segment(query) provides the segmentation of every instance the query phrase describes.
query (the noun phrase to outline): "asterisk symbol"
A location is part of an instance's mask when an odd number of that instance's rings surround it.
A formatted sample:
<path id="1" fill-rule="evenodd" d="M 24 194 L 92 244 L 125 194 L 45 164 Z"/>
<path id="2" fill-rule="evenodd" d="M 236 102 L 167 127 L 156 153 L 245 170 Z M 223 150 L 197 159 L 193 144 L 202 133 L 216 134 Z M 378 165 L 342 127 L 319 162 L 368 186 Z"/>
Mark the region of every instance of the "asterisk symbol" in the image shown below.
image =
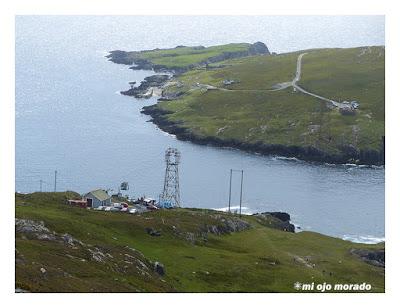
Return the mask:
<path id="1" fill-rule="evenodd" d="M 295 288 L 293 289 L 300 290 L 302 288 L 302 284 L 299 282 L 295 282 L 293 287 Z"/>

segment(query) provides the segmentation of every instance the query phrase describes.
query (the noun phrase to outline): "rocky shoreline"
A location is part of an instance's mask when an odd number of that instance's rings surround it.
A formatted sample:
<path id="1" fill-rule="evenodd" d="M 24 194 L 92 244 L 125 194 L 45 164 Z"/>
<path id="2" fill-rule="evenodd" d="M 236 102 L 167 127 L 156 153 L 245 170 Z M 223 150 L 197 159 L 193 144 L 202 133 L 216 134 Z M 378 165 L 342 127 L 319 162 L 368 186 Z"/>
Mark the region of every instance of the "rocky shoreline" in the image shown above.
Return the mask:
<path id="1" fill-rule="evenodd" d="M 384 140 L 382 140 L 382 151 L 368 150 L 359 150 L 349 147 L 342 149 L 343 153 L 335 155 L 328 153 L 314 147 L 289 146 L 277 144 L 265 144 L 260 142 L 254 143 L 247 143 L 232 139 L 223 139 L 212 136 L 200 136 L 195 134 L 188 129 L 182 126 L 181 123 L 172 121 L 165 116 L 171 113 L 161 109 L 157 105 L 145 106 L 141 112 L 152 117 L 151 121 L 164 131 L 176 136 L 178 140 L 187 141 L 202 145 L 211 145 L 219 147 L 227 147 L 239 149 L 247 152 L 265 155 L 276 155 L 288 157 L 294 157 L 301 160 L 324 163 L 341 164 L 352 163 L 362 165 L 384 165 Z"/>
<path id="2" fill-rule="evenodd" d="M 131 83 L 131 89 L 124 91 L 119 91 L 123 95 L 132 96 L 136 98 L 148 98 L 154 95 L 162 96 L 162 88 L 165 84 L 172 76 L 164 74 L 162 75 L 155 75 L 149 76 L 144 79 L 139 86 L 135 87 L 134 86 L 135 83 Z"/>
<path id="3" fill-rule="evenodd" d="M 174 135 L 180 140 L 185 141 L 190 141 L 197 144 L 240 149 L 247 152 L 265 155 L 277 155 L 287 157 L 293 157 L 305 161 L 335 164 L 343 164 L 372 165 L 380 166 L 385 164 L 385 142 L 384 137 L 382 137 L 380 150 L 360 150 L 350 145 L 342 146 L 340 150 L 341 154 L 332 154 L 312 146 L 303 146 L 275 144 L 268 144 L 260 142 L 252 143 L 243 142 L 239 140 L 231 139 L 224 139 L 213 136 L 202 136 L 195 134 L 189 129 L 183 126 L 182 123 L 172 121 L 167 118 L 169 112 L 162 109 L 156 104 L 151 106 L 144 106 L 141 112 L 152 117 L 151 121 L 164 131 Z M 203 66 L 213 63 L 225 60 L 259 54 L 271 55 L 266 45 L 260 42 L 256 42 L 250 46 L 247 51 L 233 52 L 225 52 L 215 57 L 211 57 L 204 61 L 184 67 L 167 67 L 160 65 L 155 65 L 150 61 L 140 57 L 140 52 L 127 52 L 119 50 L 112 51 L 106 57 L 111 61 L 118 64 L 133 65 L 129 69 L 140 70 L 151 70 L 159 74 L 146 77 L 139 86 L 135 87 L 135 83 L 131 82 L 131 88 L 125 91 L 119 92 L 123 95 L 132 96 L 136 98 L 149 98 L 153 96 L 158 96 L 160 101 L 173 99 L 176 97 L 171 97 L 164 95 L 163 91 L 166 85 L 174 75 L 178 75 L 196 67 Z M 199 50 L 206 47 L 198 46 Z M 186 47 L 184 46 L 178 46 L 175 48 Z M 177 92 L 175 96 L 181 95 Z"/>
<path id="4" fill-rule="evenodd" d="M 210 57 L 197 63 L 181 67 L 167 67 L 163 65 L 155 64 L 149 60 L 141 57 L 141 52 L 129 52 L 118 50 L 110 51 L 106 58 L 117 64 L 131 65 L 129 68 L 133 70 L 146 70 L 153 71 L 160 74 L 146 77 L 139 86 L 135 87 L 135 82 L 130 83 L 131 87 L 130 89 L 119 92 L 123 95 L 132 96 L 136 98 L 148 98 L 154 95 L 162 97 L 163 88 L 170 78 L 173 76 L 179 75 L 197 67 L 204 67 L 210 64 L 230 59 L 238 58 L 255 55 L 271 55 L 266 45 L 261 42 L 257 42 L 250 45 L 247 51 L 240 51 L 224 52 L 219 55 Z M 205 49 L 205 46 L 197 46 L 196 49 L 200 50 Z M 182 48 L 186 46 L 178 46 L 175 48 Z"/>

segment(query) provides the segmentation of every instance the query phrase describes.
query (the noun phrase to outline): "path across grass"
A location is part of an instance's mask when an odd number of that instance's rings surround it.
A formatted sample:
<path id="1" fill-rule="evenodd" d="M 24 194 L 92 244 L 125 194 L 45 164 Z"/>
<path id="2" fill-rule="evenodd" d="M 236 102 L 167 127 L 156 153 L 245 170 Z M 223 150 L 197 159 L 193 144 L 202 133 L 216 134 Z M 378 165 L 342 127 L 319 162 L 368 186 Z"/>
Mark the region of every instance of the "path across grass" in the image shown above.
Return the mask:
<path id="1" fill-rule="evenodd" d="M 297 84 L 301 78 L 301 71 L 302 59 L 304 55 L 309 54 L 306 52 L 299 55 L 297 61 L 295 78 L 291 81 L 276 84 L 276 88 L 271 90 L 269 89 L 229 89 L 215 86 L 207 84 L 202 84 L 198 83 L 197 86 L 199 88 L 203 88 L 209 90 L 216 90 L 232 92 L 271 92 L 283 90 L 287 88 L 292 87 L 296 90 L 308 95 L 327 102 L 338 108 L 342 108 L 349 107 L 349 103 L 342 103 L 322 96 L 308 91 L 301 87 Z"/>

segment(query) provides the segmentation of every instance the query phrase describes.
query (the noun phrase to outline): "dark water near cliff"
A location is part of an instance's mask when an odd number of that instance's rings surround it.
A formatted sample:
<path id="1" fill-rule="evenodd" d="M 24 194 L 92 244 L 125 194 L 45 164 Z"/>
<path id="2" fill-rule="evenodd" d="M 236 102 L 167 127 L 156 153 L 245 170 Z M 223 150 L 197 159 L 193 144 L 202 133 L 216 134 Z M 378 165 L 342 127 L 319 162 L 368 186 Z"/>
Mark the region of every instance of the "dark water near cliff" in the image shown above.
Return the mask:
<path id="1" fill-rule="evenodd" d="M 155 99 L 141 101 L 118 95 L 117 91 L 128 88 L 127 81 L 140 81 L 151 72 L 131 71 L 125 66 L 109 63 L 104 57 L 106 51 L 116 49 L 135 50 L 182 45 L 208 45 L 232 42 L 265 42 L 271 51 L 282 52 L 319 47 L 346 47 L 384 44 L 383 17 L 205 17 L 16 17 L 16 190 L 24 192 L 38 191 L 40 178 L 44 181 L 43 190 L 53 190 L 53 171 L 58 169 L 58 191 L 67 189 L 83 192 L 99 187 L 115 189 L 121 181 L 129 181 L 132 195 L 158 196 L 162 187 L 164 164 L 163 157 L 165 149 L 170 146 L 176 147 L 182 152 L 181 177 L 181 195 L 185 206 L 215 208 L 227 206 L 229 168 L 245 169 L 244 202 L 247 212 L 280 210 L 289 212 L 294 222 L 304 229 L 360 241 L 373 241 L 384 238 L 384 169 L 347 166 L 334 166 L 313 164 L 279 158 L 253 155 L 234 150 L 200 146 L 178 141 L 148 122 L 149 117 L 138 113 L 143 105 L 155 103 Z M 238 189 L 234 194 L 233 203 L 238 204 Z M 234 178 L 234 188 L 239 188 L 239 178 Z"/>

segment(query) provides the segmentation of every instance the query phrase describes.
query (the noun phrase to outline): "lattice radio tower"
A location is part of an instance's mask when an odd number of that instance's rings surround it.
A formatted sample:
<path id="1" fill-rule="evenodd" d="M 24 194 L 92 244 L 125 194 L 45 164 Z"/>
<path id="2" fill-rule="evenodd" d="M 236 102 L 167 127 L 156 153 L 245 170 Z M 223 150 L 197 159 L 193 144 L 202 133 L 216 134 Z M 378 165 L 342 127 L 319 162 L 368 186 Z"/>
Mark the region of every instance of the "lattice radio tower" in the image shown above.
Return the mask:
<path id="1" fill-rule="evenodd" d="M 180 200 L 179 177 L 178 168 L 180 161 L 181 153 L 175 148 L 168 148 L 165 153 L 165 157 L 166 167 L 163 192 L 161 195 L 161 203 L 166 207 L 181 207 Z"/>

